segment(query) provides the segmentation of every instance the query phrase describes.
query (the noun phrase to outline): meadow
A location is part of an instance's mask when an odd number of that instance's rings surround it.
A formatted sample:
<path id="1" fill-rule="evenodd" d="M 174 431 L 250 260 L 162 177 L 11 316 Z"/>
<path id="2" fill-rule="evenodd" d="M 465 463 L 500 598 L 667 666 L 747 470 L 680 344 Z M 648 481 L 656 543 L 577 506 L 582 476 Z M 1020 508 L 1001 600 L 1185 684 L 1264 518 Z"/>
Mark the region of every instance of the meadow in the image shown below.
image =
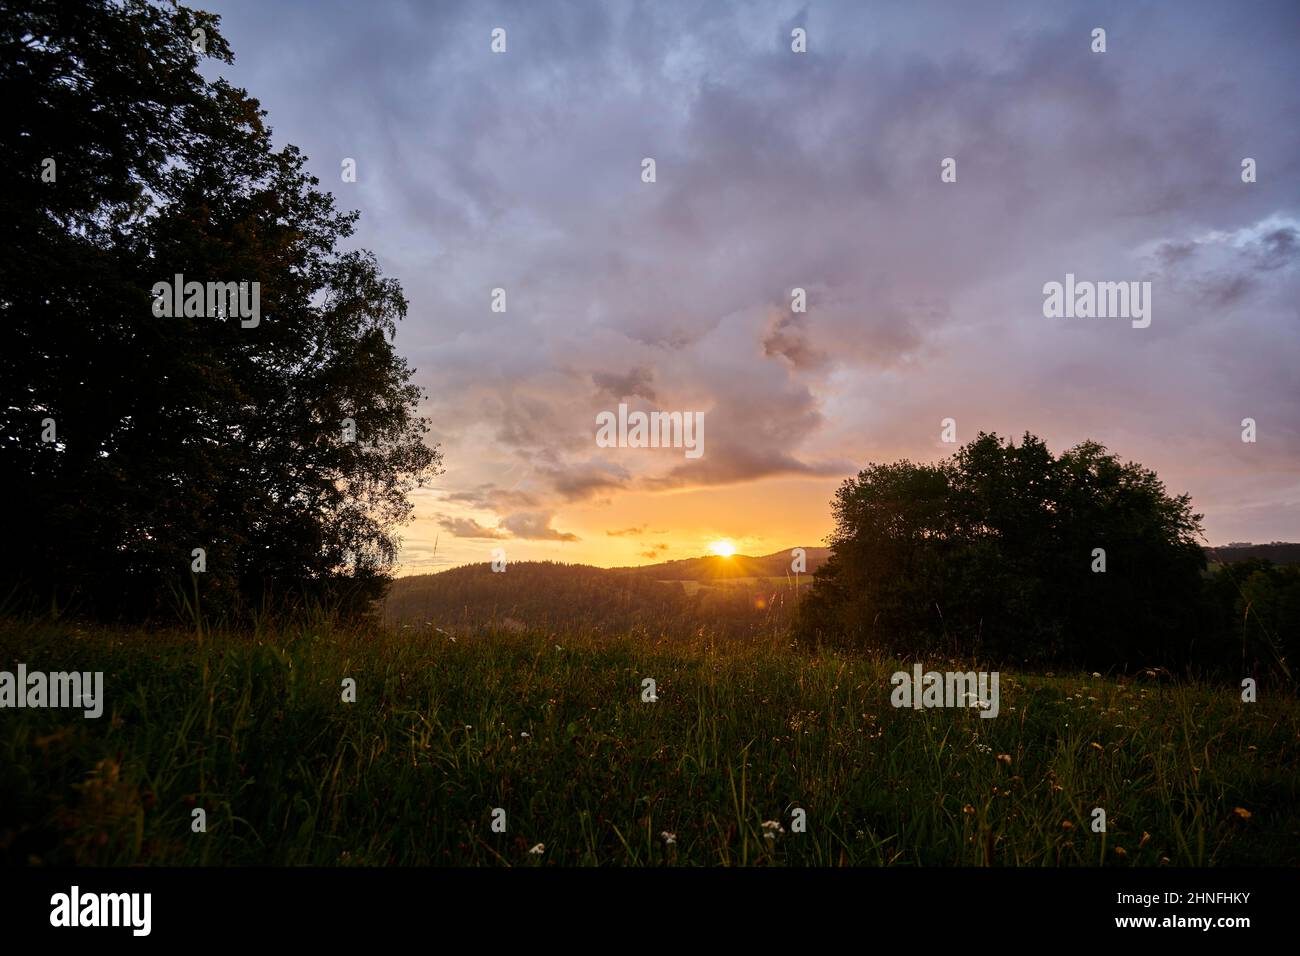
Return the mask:
<path id="1" fill-rule="evenodd" d="M 889 676 L 909 663 L 805 648 L 778 637 L 750 640 L 656 640 L 491 631 L 455 636 L 429 629 L 347 629 L 322 619 L 283 629 L 154 631 L 92 627 L 57 621 L 0 622 L 0 668 L 105 671 L 104 716 L 90 721 L 75 710 L 0 710 L 0 863 L 41 865 L 535 865 L 1202 866 L 1300 863 L 1300 704 L 1263 687 L 1258 703 L 1244 704 L 1238 688 L 1177 681 L 1166 675 L 1019 674 L 1002 667 L 1000 715 L 989 720 L 968 709 L 906 710 L 891 707 Z M 1093 809 L 1106 812 L 1106 833 L 1093 832 Z M 356 680 L 355 703 L 342 701 L 344 679 Z M 505 833 L 492 830 L 494 808 L 505 810 Z M 656 701 L 641 699 L 644 679 L 655 680 Z M 206 832 L 193 832 L 194 811 L 206 812 Z"/>

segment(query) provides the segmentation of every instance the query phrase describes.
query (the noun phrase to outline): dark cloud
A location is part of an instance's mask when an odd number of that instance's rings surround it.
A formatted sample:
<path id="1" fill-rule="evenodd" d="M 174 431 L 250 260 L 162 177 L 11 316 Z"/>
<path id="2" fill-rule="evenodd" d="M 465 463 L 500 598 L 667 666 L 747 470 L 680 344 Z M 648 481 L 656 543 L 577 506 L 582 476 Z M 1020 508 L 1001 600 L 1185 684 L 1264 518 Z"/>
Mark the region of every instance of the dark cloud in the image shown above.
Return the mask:
<path id="1" fill-rule="evenodd" d="M 566 502 L 582 501 L 602 495 L 606 495 L 629 486 L 629 475 L 626 469 L 617 463 L 595 462 L 580 462 L 576 460 L 562 467 L 542 467 L 538 469 L 539 477 L 545 481 L 553 493 Z M 594 442 L 594 424 L 592 428 Z"/>
<path id="2" fill-rule="evenodd" d="M 1201 279 L 1197 284 L 1205 300 L 1214 308 L 1225 308 L 1233 306 L 1245 298 L 1256 284 L 1249 274 L 1229 274 Z"/>
<path id="3" fill-rule="evenodd" d="M 1167 287 L 1192 289 L 1212 315 L 1236 307 L 1266 287 L 1277 287 L 1278 279 L 1270 274 L 1294 265 L 1300 258 L 1300 230 L 1295 223 L 1274 215 L 1264 220 L 1235 230 L 1211 232 L 1187 239 L 1164 241 L 1156 244 L 1151 257 L 1157 265 L 1154 275 L 1167 281 Z"/>
<path id="4" fill-rule="evenodd" d="M 785 358 L 797 369 L 816 369 L 827 364 L 828 356 L 814 348 L 808 343 L 808 333 L 800 324 L 796 316 L 775 316 L 770 329 L 763 341 L 764 353 L 769 356 L 779 356 Z"/>
<path id="5" fill-rule="evenodd" d="M 574 541 L 581 540 L 577 535 L 552 529 L 553 514 L 548 512 L 521 512 L 505 516 L 501 521 L 501 525 L 508 530 L 517 538 L 532 540 Z"/>
<path id="6" fill-rule="evenodd" d="M 439 526 L 448 531 L 455 537 L 477 539 L 503 539 L 510 536 L 497 529 L 484 526 L 472 519 L 462 518 L 439 517 Z"/>
<path id="7" fill-rule="evenodd" d="M 1293 225 L 1276 229 L 1261 237 L 1254 250 L 1259 269 L 1270 271 L 1294 264 L 1300 256 L 1300 244 L 1297 240 L 1300 233 Z"/>
<path id="8" fill-rule="evenodd" d="M 533 508 L 539 503 L 536 495 L 513 489 L 501 489 L 489 483 L 480 485 L 473 489 L 453 492 L 446 495 L 448 501 L 465 504 L 477 509 L 500 511 Z"/>
<path id="9" fill-rule="evenodd" d="M 1173 267 L 1187 260 L 1195 253 L 1197 246 L 1195 242 L 1190 241 L 1176 242 L 1170 241 L 1159 244 L 1155 251 L 1155 255 L 1160 264 L 1166 268 Z"/>
<path id="10" fill-rule="evenodd" d="M 622 375 L 597 371 L 592 374 L 592 380 L 601 393 L 616 401 L 629 397 L 641 397 L 653 402 L 656 396 L 652 385 L 653 379 L 653 370 L 637 367 Z"/>

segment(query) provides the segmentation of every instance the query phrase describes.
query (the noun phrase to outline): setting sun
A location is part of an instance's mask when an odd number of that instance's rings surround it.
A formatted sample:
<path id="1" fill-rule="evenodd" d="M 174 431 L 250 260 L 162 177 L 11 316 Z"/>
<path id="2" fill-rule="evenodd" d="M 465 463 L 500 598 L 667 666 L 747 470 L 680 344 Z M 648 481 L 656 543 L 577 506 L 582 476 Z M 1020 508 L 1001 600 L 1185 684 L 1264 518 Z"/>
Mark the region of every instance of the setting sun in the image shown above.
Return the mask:
<path id="1" fill-rule="evenodd" d="M 735 546 L 730 540 L 719 540 L 711 543 L 709 547 L 714 554 L 724 557 L 730 557 L 735 554 Z"/>

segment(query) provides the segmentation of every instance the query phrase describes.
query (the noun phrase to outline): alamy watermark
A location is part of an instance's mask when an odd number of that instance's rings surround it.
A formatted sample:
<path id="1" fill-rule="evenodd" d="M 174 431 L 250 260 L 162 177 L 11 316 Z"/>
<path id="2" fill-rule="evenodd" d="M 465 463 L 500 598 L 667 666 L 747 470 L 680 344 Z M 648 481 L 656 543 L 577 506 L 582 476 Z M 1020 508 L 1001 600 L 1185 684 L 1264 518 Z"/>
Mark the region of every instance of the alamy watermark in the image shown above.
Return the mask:
<path id="1" fill-rule="evenodd" d="M 596 416 L 596 445 L 601 448 L 623 447 L 638 448 L 683 448 L 687 459 L 699 459 L 703 454 L 704 412 L 648 412 L 636 411 L 629 413 L 627 403 L 620 403 L 617 412 L 601 411 Z"/>
<path id="2" fill-rule="evenodd" d="M 210 281 L 205 284 L 197 281 L 185 282 L 182 274 L 176 273 L 172 283 L 163 281 L 153 284 L 151 292 L 154 297 L 152 309 L 154 317 L 196 317 L 217 318 L 229 316 L 241 319 L 241 328 L 255 328 L 260 322 L 260 281 L 220 282 Z"/>
<path id="3" fill-rule="evenodd" d="M 55 708 L 80 707 L 84 709 L 84 717 L 95 719 L 103 714 L 103 672 L 56 672 L 28 671 L 25 664 L 19 662 L 16 673 L 0 670 L 0 708 Z"/>
<path id="4" fill-rule="evenodd" d="M 56 927 L 130 927 L 135 937 L 148 936 L 151 931 L 151 893 L 82 893 L 78 885 L 73 885 L 68 893 L 56 893 L 51 898 L 50 925 Z"/>
<path id="5" fill-rule="evenodd" d="M 1064 284 L 1053 281 L 1043 285 L 1044 304 L 1043 315 L 1047 318 L 1128 318 L 1134 328 L 1147 328 L 1151 322 L 1151 281 L 1096 282 L 1076 280 L 1073 273 L 1067 273 Z"/>
<path id="6" fill-rule="evenodd" d="M 909 707 L 917 710 L 938 707 L 979 707 L 981 719 L 997 717 L 999 710 L 999 672 L 922 672 L 922 664 L 916 663 L 911 674 L 905 671 L 894 672 L 889 683 L 895 686 L 890 699 L 895 708 Z"/>

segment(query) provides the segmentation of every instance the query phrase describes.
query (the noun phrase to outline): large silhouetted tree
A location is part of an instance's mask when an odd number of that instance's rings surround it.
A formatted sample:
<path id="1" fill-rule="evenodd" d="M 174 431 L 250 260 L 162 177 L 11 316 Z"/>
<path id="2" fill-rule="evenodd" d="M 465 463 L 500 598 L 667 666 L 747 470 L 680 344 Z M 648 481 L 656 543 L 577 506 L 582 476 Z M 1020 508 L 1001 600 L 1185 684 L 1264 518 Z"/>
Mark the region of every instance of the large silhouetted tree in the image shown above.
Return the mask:
<path id="1" fill-rule="evenodd" d="M 178 588 L 224 610 L 304 597 L 363 600 L 375 596 L 396 553 L 395 527 L 410 515 L 409 491 L 438 470 L 440 454 L 426 444 L 413 372 L 391 344 L 407 305 L 397 282 L 382 276 L 371 254 L 341 249 L 357 214 L 339 213 L 293 146 L 275 149 L 257 101 L 222 80 L 206 81 L 198 69 L 203 58 L 232 62 L 216 17 L 177 6 L 101 0 L 0 3 L 0 98 L 10 106 L 10 120 L 0 127 L 0 312 L 5 338 L 0 354 L 0 466 L 8 490 L 0 566 L 6 584 L 102 613 L 151 614 L 168 607 Z M 224 308 L 204 315 L 156 315 L 154 285 L 182 274 L 186 282 L 259 283 L 261 312 L 256 323 Z M 204 550 L 205 571 L 193 574 L 195 548 Z"/>
<path id="2" fill-rule="evenodd" d="M 823 641 L 876 647 L 898 653 L 937 650 L 1008 660 L 1064 661 L 1099 666 L 1186 662 L 1195 633 L 1205 556 L 1198 543 L 1201 516 L 1192 513 L 1188 496 L 1170 496 L 1154 473 L 1134 463 L 1122 463 L 1095 442 L 1086 442 L 1055 457 L 1039 439 L 1027 434 L 1020 444 L 983 433 L 950 458 L 932 466 L 905 462 L 872 465 L 840 486 L 833 504 L 836 527 L 831 539 L 832 555 L 816 575 L 814 588 L 802 610 L 803 629 Z"/>

